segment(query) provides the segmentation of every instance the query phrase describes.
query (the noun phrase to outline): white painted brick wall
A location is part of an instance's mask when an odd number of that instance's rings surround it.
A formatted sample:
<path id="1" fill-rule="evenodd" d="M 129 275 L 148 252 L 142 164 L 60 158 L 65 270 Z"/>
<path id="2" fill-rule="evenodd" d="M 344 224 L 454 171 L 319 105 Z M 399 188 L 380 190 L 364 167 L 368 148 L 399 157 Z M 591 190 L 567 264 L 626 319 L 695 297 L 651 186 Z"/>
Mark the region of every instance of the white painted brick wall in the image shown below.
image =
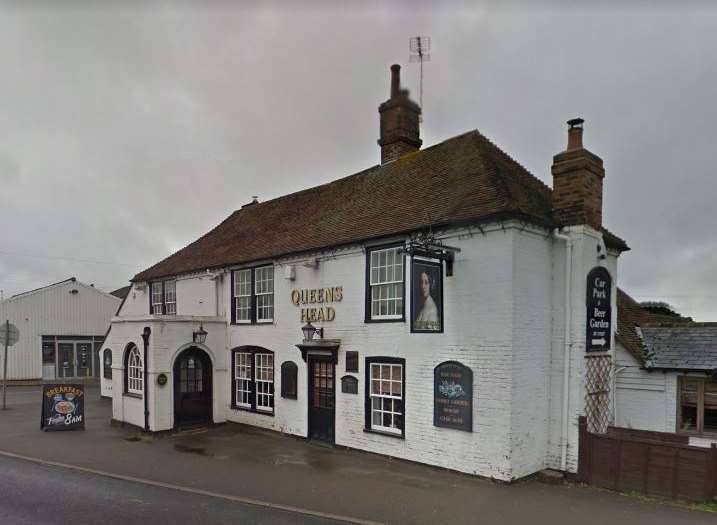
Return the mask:
<path id="1" fill-rule="evenodd" d="M 336 376 L 336 444 L 505 480 L 515 479 L 559 462 L 562 387 L 564 244 L 544 232 L 515 222 L 499 227 L 452 233 L 445 242 L 463 249 L 456 257 L 453 277 L 444 278 L 444 334 L 410 334 L 410 323 L 364 323 L 365 252 L 359 246 L 322 254 L 318 269 L 304 267 L 301 259 L 284 259 L 275 264 L 275 322 L 267 325 L 229 325 L 230 274 L 215 281 L 197 277 L 199 282 L 177 285 L 178 312 L 214 315 L 211 305 L 222 315 L 221 321 L 209 327 L 207 346 L 215 364 L 214 421 L 230 420 L 302 436 L 307 434 L 307 371 L 296 345 L 302 339 L 300 309 L 290 302 L 290 290 L 343 286 L 343 300 L 332 305 L 336 310 L 336 321 L 323 323 L 326 339 L 341 339 Z M 157 373 L 164 371 L 171 378 L 173 360 L 181 346 L 188 343 L 196 327 L 181 319 L 158 321 L 148 315 L 147 287 L 145 292 L 131 292 L 121 316 L 113 326 L 108 343 L 113 350 L 113 417 L 142 426 L 142 403 L 122 395 L 122 353 L 128 341 L 134 339 L 141 350 L 140 332 L 146 324 L 152 326 L 150 410 L 152 430 L 171 428 L 173 421 L 171 388 L 154 388 Z M 365 358 L 372 356 L 403 357 L 406 361 L 405 439 L 364 432 Z M 577 454 L 577 416 L 583 412 L 584 396 L 582 374 L 584 364 L 585 276 L 596 263 L 596 233 L 579 227 L 572 233 L 576 241 L 573 275 L 573 311 L 571 369 L 570 442 L 569 469 L 575 470 Z M 230 349 L 245 345 L 261 346 L 275 352 L 275 416 L 230 409 Z M 445 360 L 457 360 L 474 370 L 473 433 L 433 426 L 433 369 Z M 345 373 L 345 352 L 359 351 L 359 394 L 342 394 L 339 380 Z M 298 364 L 298 400 L 280 398 L 281 364 L 288 359 Z M 295 264 L 296 280 L 284 280 L 284 266 Z M 410 295 L 406 289 L 407 320 L 410 316 Z M 607 261 L 615 272 L 615 259 Z M 411 281 L 407 263 L 407 284 Z"/>
<path id="2" fill-rule="evenodd" d="M 230 327 L 230 347 L 245 345 L 263 346 L 275 352 L 277 376 L 283 361 L 292 359 L 299 367 L 298 400 L 276 399 L 275 417 L 229 409 L 228 419 L 303 436 L 307 435 L 306 366 L 294 344 L 300 342 L 300 310 L 289 301 L 291 289 L 343 286 L 343 300 L 336 304 L 336 321 L 324 323 L 325 338 L 340 338 L 339 362 L 336 369 L 337 384 L 336 405 L 336 444 L 433 464 L 465 472 L 503 479 L 510 479 L 509 447 L 511 378 L 512 296 L 512 256 L 514 231 L 510 229 L 449 240 L 449 244 L 461 247 L 454 266 L 454 277 L 444 279 L 444 334 L 410 334 L 410 323 L 364 324 L 364 305 L 365 253 L 356 247 L 332 260 L 321 262 L 317 270 L 296 264 L 296 281 L 283 280 L 283 268 L 277 268 L 275 286 L 275 324 Z M 402 357 L 406 359 L 406 440 L 364 432 L 364 359 L 371 356 Z M 433 368 L 445 360 L 457 360 L 474 370 L 474 433 L 433 427 Z M 360 371 L 355 376 L 359 381 L 359 395 L 341 393 L 338 379 L 345 374 L 345 351 L 359 351 Z M 410 265 L 407 265 L 407 282 L 410 282 Z"/>
<path id="3" fill-rule="evenodd" d="M 532 232 L 526 231 L 515 236 L 513 263 L 513 324 L 511 426 L 511 453 L 512 473 L 514 477 L 522 477 L 544 468 L 549 432 L 549 379 L 551 351 L 550 329 L 552 324 L 551 284 L 552 280 L 552 242 L 546 232 Z"/>
<path id="4" fill-rule="evenodd" d="M 617 276 L 617 258 L 615 254 L 609 254 L 605 260 L 599 259 L 597 248 L 601 236 L 591 228 L 586 226 L 577 226 L 566 229 L 573 240 L 573 250 L 571 280 L 571 326 L 569 338 L 571 342 L 570 357 L 567 457 L 566 468 L 568 472 L 577 472 L 578 448 L 578 418 L 584 414 L 585 398 L 585 388 L 584 377 L 585 373 L 586 295 L 586 278 L 589 271 L 595 266 L 604 265 L 611 274 L 613 283 L 612 295 L 613 329 L 611 348 L 614 348 L 614 332 L 617 320 L 616 296 Z M 553 305 L 552 350 L 550 373 L 550 429 L 548 447 L 546 457 L 546 467 L 560 469 L 561 465 L 563 373 L 565 332 L 564 326 L 565 318 L 564 298 L 565 292 L 565 256 L 566 242 L 555 239 L 552 252 L 552 301 Z"/>

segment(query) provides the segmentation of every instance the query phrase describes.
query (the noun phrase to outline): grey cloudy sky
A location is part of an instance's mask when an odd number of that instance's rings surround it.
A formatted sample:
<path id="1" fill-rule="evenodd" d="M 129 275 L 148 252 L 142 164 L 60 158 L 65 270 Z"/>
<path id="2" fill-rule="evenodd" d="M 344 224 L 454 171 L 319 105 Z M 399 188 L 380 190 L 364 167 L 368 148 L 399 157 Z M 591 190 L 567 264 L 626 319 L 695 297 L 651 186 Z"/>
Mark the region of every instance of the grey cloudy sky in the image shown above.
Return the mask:
<path id="1" fill-rule="evenodd" d="M 490 3 L 289 2 L 256 4 L 232 2 L 94 4 L 87 2 L 5 2 L 0 5 L 0 219 L 4 227 L 0 249 L 0 284 L 5 296 L 73 276 L 107 290 L 125 285 L 131 276 L 203 234 L 256 194 L 263 200 L 350 174 L 379 162 L 377 105 L 388 97 L 390 63 L 404 63 L 403 82 L 416 93 L 418 66 L 408 63 L 408 37 L 417 34 L 432 36 L 432 60 L 425 68 L 423 140 L 426 146 L 476 127 L 549 185 L 552 156 L 565 147 L 565 120 L 578 115 L 586 119 L 585 143 L 606 162 L 604 222 L 633 248 L 620 259 L 619 284 L 639 300 L 662 299 L 700 320 L 717 320 L 717 204 L 717 181 L 714 172 L 717 69 L 717 8 L 707 3 L 679 2 L 679 8 L 667 8 L 665 3 L 597 3 L 590 9 L 566 2 Z"/>

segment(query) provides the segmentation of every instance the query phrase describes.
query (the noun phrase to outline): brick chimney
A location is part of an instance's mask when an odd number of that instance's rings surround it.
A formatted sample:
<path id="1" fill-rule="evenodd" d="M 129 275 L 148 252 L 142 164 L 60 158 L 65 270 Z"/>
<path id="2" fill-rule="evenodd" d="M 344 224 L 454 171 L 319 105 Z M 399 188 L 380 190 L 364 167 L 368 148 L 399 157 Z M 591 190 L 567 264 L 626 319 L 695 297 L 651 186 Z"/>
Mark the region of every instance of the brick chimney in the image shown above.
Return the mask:
<path id="1" fill-rule="evenodd" d="M 410 100 L 408 90 L 400 88 L 400 65 L 394 64 L 391 68 L 391 87 L 390 98 L 379 106 L 380 122 L 380 136 L 378 143 L 381 148 L 381 165 L 397 159 L 405 154 L 419 150 L 422 143 L 419 132 L 419 118 L 422 110 L 416 103 Z"/>
<path id="2" fill-rule="evenodd" d="M 554 156 L 552 168 L 553 180 L 552 206 L 554 219 L 562 226 L 581 225 L 588 225 L 597 230 L 601 230 L 602 222 L 602 207 L 603 179 L 605 175 L 602 159 L 584 148 L 582 143 L 583 127 L 584 119 L 577 118 L 568 121 L 568 142 L 566 150 Z"/>

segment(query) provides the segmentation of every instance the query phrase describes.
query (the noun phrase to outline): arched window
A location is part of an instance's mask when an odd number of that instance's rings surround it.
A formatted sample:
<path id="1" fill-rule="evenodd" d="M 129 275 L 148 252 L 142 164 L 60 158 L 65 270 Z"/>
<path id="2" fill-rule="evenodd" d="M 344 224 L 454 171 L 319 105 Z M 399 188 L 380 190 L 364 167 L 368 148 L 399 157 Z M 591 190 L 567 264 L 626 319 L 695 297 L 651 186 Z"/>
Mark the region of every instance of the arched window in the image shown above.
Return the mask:
<path id="1" fill-rule="evenodd" d="M 131 394 L 142 395 L 143 391 L 143 365 L 142 356 L 138 348 L 133 344 L 131 344 L 126 351 L 125 360 L 125 391 Z"/>
<path id="2" fill-rule="evenodd" d="M 292 399 L 297 399 L 297 379 L 298 367 L 293 361 L 285 361 L 281 366 L 281 397 Z"/>
<path id="3" fill-rule="evenodd" d="M 112 351 L 108 348 L 103 351 L 103 375 L 105 379 L 112 379 Z"/>

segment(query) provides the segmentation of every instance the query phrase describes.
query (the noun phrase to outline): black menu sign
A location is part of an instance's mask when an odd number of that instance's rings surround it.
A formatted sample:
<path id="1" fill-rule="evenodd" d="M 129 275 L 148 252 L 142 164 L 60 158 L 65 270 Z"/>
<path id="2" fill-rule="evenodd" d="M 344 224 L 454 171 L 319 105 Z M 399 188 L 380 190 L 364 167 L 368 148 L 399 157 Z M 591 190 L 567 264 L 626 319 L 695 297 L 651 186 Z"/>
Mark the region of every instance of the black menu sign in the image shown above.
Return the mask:
<path id="1" fill-rule="evenodd" d="M 84 404 L 84 385 L 58 384 L 44 384 L 43 389 L 43 396 L 41 428 L 46 431 L 85 429 Z"/>
<path id="2" fill-rule="evenodd" d="M 472 391 L 472 373 L 471 369 L 455 361 L 450 361 L 439 364 L 434 370 L 434 426 L 450 428 L 472 432 L 472 402 L 473 398 Z"/>
<path id="3" fill-rule="evenodd" d="M 611 337 L 611 301 L 612 279 L 606 268 L 602 267 L 595 267 L 588 273 L 586 301 L 587 309 L 587 315 L 586 352 L 593 352 L 606 351 L 610 349 Z"/>

